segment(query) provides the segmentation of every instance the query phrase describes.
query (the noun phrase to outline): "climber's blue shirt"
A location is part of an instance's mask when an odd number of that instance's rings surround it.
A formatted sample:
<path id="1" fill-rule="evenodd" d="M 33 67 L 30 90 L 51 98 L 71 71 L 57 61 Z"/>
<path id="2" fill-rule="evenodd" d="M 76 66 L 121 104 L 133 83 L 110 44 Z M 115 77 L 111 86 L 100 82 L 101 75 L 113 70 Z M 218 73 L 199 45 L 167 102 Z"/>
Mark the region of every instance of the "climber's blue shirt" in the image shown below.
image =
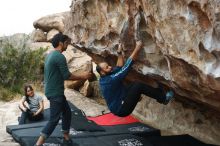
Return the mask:
<path id="1" fill-rule="evenodd" d="M 111 112 L 116 114 L 119 111 L 124 99 L 126 95 L 125 87 L 123 84 L 123 80 L 126 76 L 131 68 L 133 61 L 131 58 L 128 58 L 126 62 L 123 67 L 115 67 L 112 72 L 108 75 L 101 77 L 99 81 L 102 94 L 104 97 L 108 106 Z"/>

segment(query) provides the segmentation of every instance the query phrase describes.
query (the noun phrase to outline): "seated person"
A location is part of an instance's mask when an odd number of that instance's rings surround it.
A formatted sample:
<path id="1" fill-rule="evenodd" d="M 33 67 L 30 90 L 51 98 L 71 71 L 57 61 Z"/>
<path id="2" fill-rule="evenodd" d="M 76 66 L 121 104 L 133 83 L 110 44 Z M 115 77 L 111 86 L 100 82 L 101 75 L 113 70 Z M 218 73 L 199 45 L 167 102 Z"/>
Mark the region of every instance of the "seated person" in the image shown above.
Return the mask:
<path id="1" fill-rule="evenodd" d="M 118 52 L 118 57 L 117 64 L 115 68 L 113 68 L 106 62 L 102 62 L 98 64 L 96 69 L 99 74 L 100 74 L 100 78 L 99 82 L 102 94 L 104 97 L 108 106 L 108 107 L 112 113 L 118 116 L 123 117 L 127 116 L 132 113 L 134 109 L 141 97 L 141 93 L 155 99 L 159 102 L 165 104 L 166 104 L 172 99 L 174 95 L 173 91 L 164 92 L 166 91 L 164 91 L 162 86 L 160 84 L 158 88 L 154 88 L 150 86 L 140 82 L 134 82 L 129 85 L 125 86 L 123 83 L 123 81 L 131 68 L 133 63 L 137 57 L 138 53 L 141 49 L 142 47 L 142 42 L 137 40 L 136 45 L 136 46 L 129 58 L 127 60 L 125 64 L 124 63 L 124 59 L 122 53 L 122 49 L 121 45 L 119 45 Z"/>
<path id="2" fill-rule="evenodd" d="M 31 121 L 38 121 L 42 119 L 43 119 L 43 112 L 44 108 L 43 99 L 42 97 L 34 93 L 34 91 L 31 85 L 26 85 L 24 88 L 25 96 L 23 96 L 19 104 L 19 108 L 22 112 L 21 116 L 19 120 L 19 125 L 21 124 L 25 124 L 27 119 Z"/>

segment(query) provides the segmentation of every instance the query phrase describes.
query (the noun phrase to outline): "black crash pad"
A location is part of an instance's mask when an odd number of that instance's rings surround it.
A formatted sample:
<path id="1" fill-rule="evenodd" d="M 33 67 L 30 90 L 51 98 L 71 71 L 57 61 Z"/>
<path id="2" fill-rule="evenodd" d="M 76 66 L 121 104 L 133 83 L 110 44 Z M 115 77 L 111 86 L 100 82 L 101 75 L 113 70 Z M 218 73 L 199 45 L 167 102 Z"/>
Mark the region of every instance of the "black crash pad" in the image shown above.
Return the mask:
<path id="1" fill-rule="evenodd" d="M 73 145 L 74 146 L 154 146 L 142 137 L 140 137 L 128 134 L 123 134 L 121 135 L 112 135 L 96 137 L 77 138 L 72 138 L 72 141 L 77 144 Z M 37 140 L 37 138 L 35 137 L 22 137 L 21 140 L 20 144 L 23 146 L 33 146 Z M 61 144 L 59 139 L 58 138 L 50 137 L 50 138 L 46 140 L 45 145 L 51 145 L 58 146 Z"/>
<path id="2" fill-rule="evenodd" d="M 102 128 L 106 131 L 98 131 L 94 132 L 86 131 L 78 131 L 73 128 L 70 129 L 70 136 L 74 138 L 85 137 L 94 137 L 109 135 L 129 134 L 130 134 L 143 137 L 152 136 L 152 135 L 156 136 L 160 136 L 160 131 L 156 129 L 150 127 L 144 124 L 140 123 L 133 123 L 131 124 L 122 125 L 110 126 L 102 126 Z M 43 126 L 36 127 L 34 124 L 34 127 L 25 128 L 21 129 L 17 129 L 12 131 L 12 135 L 15 140 L 19 142 L 22 137 L 37 137 L 41 131 L 43 127 Z M 50 137 L 62 137 L 61 129 L 61 125 L 59 123 Z"/>

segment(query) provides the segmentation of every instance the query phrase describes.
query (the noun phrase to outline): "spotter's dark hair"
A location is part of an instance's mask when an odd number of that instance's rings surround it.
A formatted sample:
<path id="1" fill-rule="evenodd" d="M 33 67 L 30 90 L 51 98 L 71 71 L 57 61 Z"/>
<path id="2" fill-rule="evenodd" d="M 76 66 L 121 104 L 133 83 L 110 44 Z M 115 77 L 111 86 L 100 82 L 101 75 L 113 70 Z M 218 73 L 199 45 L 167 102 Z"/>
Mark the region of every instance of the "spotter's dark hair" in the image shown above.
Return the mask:
<path id="1" fill-rule="evenodd" d="M 28 84 L 29 85 L 25 85 L 24 87 L 24 91 L 27 103 L 29 103 L 30 102 L 29 97 L 27 92 L 28 88 L 32 91 L 33 91 L 33 87 L 32 86 Z"/>
<path id="2" fill-rule="evenodd" d="M 59 42 L 65 43 L 63 42 L 68 41 L 70 41 L 70 38 L 66 35 L 61 34 L 63 33 L 59 33 L 57 34 L 53 37 L 51 42 L 54 48 L 58 47 L 59 46 Z"/>

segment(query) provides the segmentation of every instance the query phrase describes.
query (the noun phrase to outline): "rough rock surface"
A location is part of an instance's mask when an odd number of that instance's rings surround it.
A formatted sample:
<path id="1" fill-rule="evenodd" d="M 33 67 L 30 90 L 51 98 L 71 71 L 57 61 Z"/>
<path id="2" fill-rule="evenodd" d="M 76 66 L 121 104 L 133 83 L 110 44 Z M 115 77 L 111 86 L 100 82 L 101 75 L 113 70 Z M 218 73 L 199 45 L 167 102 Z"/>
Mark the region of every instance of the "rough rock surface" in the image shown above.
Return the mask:
<path id="1" fill-rule="evenodd" d="M 38 29 L 34 30 L 31 34 L 33 43 L 34 42 L 46 42 L 47 40 L 46 35 L 41 29 Z"/>
<path id="2" fill-rule="evenodd" d="M 107 0 L 95 0 L 91 1 L 85 0 L 72 0 L 71 12 L 65 22 L 65 29 L 64 33 L 68 34 L 72 39 L 72 44 L 78 48 L 86 52 L 92 57 L 95 62 L 99 62 L 104 59 L 110 63 L 115 63 L 116 53 L 116 48 L 120 41 L 123 44 L 126 57 L 128 57 L 135 45 L 135 40 L 141 39 L 144 44 L 143 51 L 140 53 L 138 61 L 134 65 L 132 73 L 129 74 L 129 79 L 143 81 L 154 86 L 156 82 L 160 82 L 167 86 L 175 91 L 177 99 L 176 103 L 171 105 L 171 110 L 169 107 L 159 106 L 159 112 L 153 112 L 157 104 L 153 102 L 151 108 L 144 104 L 136 108 L 136 112 L 138 116 L 148 122 L 156 120 L 159 128 L 172 129 L 174 133 L 189 133 L 207 142 L 215 143 L 219 144 L 220 132 L 218 127 L 220 110 L 220 102 L 219 61 L 220 57 L 219 53 L 220 39 L 219 35 L 220 9 L 220 1 L 216 0 L 209 1 L 205 0 L 200 1 L 198 0 L 159 0 L 155 1 L 147 0 L 115 0 L 111 1 Z M 168 116 L 167 122 L 167 126 L 163 125 L 164 118 L 163 113 Z M 202 125 L 198 124 L 197 117 L 197 112 L 201 117 Z M 206 129 L 210 129 L 210 136 L 206 135 Z M 187 118 L 180 116 L 186 114 L 190 116 Z M 214 118 L 207 118 L 213 114 Z M 188 108 L 181 105 L 186 105 L 192 108 Z M 149 111 L 153 116 L 148 116 Z M 181 120 L 186 123 L 181 125 Z M 167 111 L 162 109 L 167 107 Z M 191 112 L 191 114 L 186 113 Z"/>
<path id="3" fill-rule="evenodd" d="M 59 31 L 59 32 L 63 32 L 64 30 L 64 22 L 66 15 L 70 14 L 67 12 L 68 13 L 63 12 L 65 13 L 59 13 L 51 15 L 46 16 L 39 19 L 34 22 L 33 25 L 35 28 L 40 29 L 45 32 L 49 32 L 50 30 L 55 29 Z"/>
<path id="4" fill-rule="evenodd" d="M 47 34 L 47 41 L 50 42 L 51 42 L 51 41 L 55 34 L 56 35 L 58 32 L 59 34 L 59 31 L 55 29 L 50 30 Z"/>
<path id="5" fill-rule="evenodd" d="M 85 53 L 75 49 L 73 46 L 69 45 L 66 51 L 64 52 L 63 53 L 67 60 L 69 70 L 73 73 L 80 74 L 80 73 L 85 71 L 90 72 L 92 72 L 92 61 L 91 57 L 90 57 Z M 85 81 L 83 80 L 75 80 L 77 81 L 66 80 L 65 83 L 65 87 L 73 89 L 79 89 L 79 87 L 83 85 Z"/>
<path id="6" fill-rule="evenodd" d="M 158 103 L 153 99 L 148 98 L 150 97 L 144 97 L 141 102 L 137 105 L 136 110 L 132 113 L 144 122 L 148 124 L 161 130 L 162 135 L 171 135 L 188 134 L 206 143 L 210 143 L 220 145 L 220 127 L 219 125 L 220 121 L 218 115 L 215 111 L 210 111 L 206 108 L 202 106 L 197 106 L 192 103 L 191 104 L 183 102 L 177 101 L 167 104 L 169 105 L 163 105 Z"/>
<path id="7" fill-rule="evenodd" d="M 219 44 L 218 29 L 220 6 L 220 2 L 216 0 L 209 1 L 205 0 L 201 1 L 181 0 L 174 1 L 170 0 L 147 1 L 139 0 L 134 1 L 127 0 L 123 1 L 115 0 L 111 1 L 105 0 L 93 0 L 95 1 L 82 0 L 72 1 L 71 12 L 71 16 L 65 24 L 65 32 L 72 38 L 72 42 L 91 54 L 92 52 L 92 57 L 96 59 L 101 56 L 107 60 L 111 56 L 115 54 L 116 45 L 120 42 L 123 44 L 126 51 L 126 56 L 128 56 L 134 47 L 136 39 L 142 39 L 144 43 L 144 49 L 140 54 L 139 59 L 134 67 L 135 71 L 145 76 L 153 78 L 160 81 L 174 89 L 177 95 L 189 98 L 194 101 L 203 103 L 219 111 L 220 111 L 220 83 L 218 79 L 220 75 L 219 70 Z"/>

